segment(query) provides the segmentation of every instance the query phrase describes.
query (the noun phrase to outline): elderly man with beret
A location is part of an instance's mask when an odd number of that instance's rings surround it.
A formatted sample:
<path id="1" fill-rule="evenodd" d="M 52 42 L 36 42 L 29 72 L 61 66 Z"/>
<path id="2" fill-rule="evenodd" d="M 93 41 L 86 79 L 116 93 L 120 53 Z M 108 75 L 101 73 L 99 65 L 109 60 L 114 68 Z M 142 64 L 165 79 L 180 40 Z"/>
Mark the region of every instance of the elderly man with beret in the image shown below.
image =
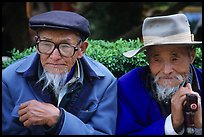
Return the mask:
<path id="1" fill-rule="evenodd" d="M 119 78 L 118 83 L 118 94 L 119 98 L 118 101 L 119 107 L 116 134 L 141 135 L 161 135 L 202 134 L 202 108 L 201 104 L 202 88 L 202 70 L 194 66 L 193 64 L 196 52 L 195 47 L 202 44 L 202 42 L 194 40 L 190 30 L 190 26 L 186 16 L 183 14 L 174 14 L 174 15 L 151 17 L 147 17 L 143 22 L 142 33 L 144 42 L 144 46 L 139 49 L 128 51 L 123 54 L 127 57 L 131 57 L 145 50 L 145 53 L 148 64 L 147 66 L 138 67 Z"/>
<path id="2" fill-rule="evenodd" d="M 76 13 L 65 11 L 50 11 L 32 17 L 29 21 L 29 25 L 36 33 L 35 39 L 37 52 L 34 53 L 20 60 L 6 68 L 2 74 L 2 134 L 23 135 L 41 135 L 45 134 L 64 135 L 87 135 L 114 134 L 116 129 L 117 107 L 117 80 L 107 68 L 100 63 L 92 59 L 84 54 L 88 46 L 88 42 L 86 40 L 90 35 L 88 20 Z"/>

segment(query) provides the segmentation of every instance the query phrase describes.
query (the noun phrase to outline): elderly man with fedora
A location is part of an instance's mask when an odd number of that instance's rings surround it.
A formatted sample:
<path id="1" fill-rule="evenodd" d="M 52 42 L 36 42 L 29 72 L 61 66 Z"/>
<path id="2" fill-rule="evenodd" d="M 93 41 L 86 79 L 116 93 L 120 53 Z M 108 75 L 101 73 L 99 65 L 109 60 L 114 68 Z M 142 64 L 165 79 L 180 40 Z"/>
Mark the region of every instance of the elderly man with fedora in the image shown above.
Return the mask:
<path id="1" fill-rule="evenodd" d="M 190 26 L 186 16 L 183 14 L 175 14 L 171 15 L 152 17 L 148 17 L 143 21 L 142 32 L 144 44 L 142 48 L 125 52 L 123 56 L 131 57 L 143 51 L 145 52 L 146 58 L 149 65 L 138 67 L 125 74 L 118 79 L 118 102 L 119 106 L 117 122 L 116 134 L 141 135 L 161 135 L 202 134 L 202 108 L 201 104 L 202 88 L 202 70 L 194 66 L 193 63 L 196 54 L 195 45 L 202 45 L 202 42 L 194 40 L 190 30 Z"/>
<path id="2" fill-rule="evenodd" d="M 20 60 L 6 68 L 2 74 L 2 134 L 6 135 L 10 134 L 15 135 L 42 135 L 46 134 L 63 135 L 88 135 L 115 134 L 117 113 L 117 80 L 107 68 L 100 63 L 92 59 L 84 54 L 88 46 L 88 42 L 86 40 L 90 35 L 88 20 L 76 13 L 65 11 L 50 11 L 32 17 L 29 21 L 29 25 L 36 33 L 35 39 L 37 52 L 34 53 Z"/>

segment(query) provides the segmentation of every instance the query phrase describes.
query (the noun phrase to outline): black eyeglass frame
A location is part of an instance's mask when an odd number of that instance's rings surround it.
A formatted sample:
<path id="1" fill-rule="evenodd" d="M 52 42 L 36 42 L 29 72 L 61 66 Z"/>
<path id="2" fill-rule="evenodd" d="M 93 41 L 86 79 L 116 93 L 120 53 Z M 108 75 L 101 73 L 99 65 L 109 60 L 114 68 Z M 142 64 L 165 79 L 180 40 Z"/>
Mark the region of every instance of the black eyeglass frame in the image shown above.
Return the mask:
<path id="1" fill-rule="evenodd" d="M 36 36 L 36 47 L 38 51 L 42 54 L 51 55 L 56 48 L 57 48 L 59 53 L 60 53 L 61 56 L 68 57 L 73 57 L 76 51 L 78 51 L 78 48 L 75 46 L 78 46 L 82 41 L 82 39 L 80 39 L 78 43 L 75 45 L 70 45 L 66 43 L 61 43 L 57 44 L 51 41 L 47 40 L 41 40 L 39 36 Z M 53 50 L 49 53 L 44 53 L 39 50 L 39 43 L 42 41 L 50 42 L 54 44 L 54 46 Z M 59 47 L 60 44 L 65 44 L 75 49 L 74 50 L 74 51 L 72 55 L 70 56 L 66 56 L 61 54 Z"/>

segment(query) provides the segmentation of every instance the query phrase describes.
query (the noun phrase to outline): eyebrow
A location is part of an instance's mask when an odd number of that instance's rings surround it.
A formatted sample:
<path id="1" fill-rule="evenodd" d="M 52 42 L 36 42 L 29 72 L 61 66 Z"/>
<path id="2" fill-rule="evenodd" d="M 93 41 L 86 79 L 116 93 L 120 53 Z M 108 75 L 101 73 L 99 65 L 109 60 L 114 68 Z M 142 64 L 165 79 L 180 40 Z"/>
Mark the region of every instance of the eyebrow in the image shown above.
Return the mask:
<path id="1" fill-rule="evenodd" d="M 53 40 L 49 38 L 43 36 L 42 39 L 49 40 Z"/>
<path id="2" fill-rule="evenodd" d="M 152 58 L 153 57 L 159 57 L 159 54 L 153 54 Z"/>
<path id="3" fill-rule="evenodd" d="M 61 40 L 61 42 L 68 42 L 72 39 L 71 38 L 68 38 Z M 44 36 L 41 38 L 47 40 L 51 41 L 52 39 L 53 38 L 48 38 Z"/>
<path id="4" fill-rule="evenodd" d="M 179 55 L 177 53 L 173 52 L 169 54 L 172 56 L 178 57 L 177 56 Z M 159 54 L 155 54 L 151 56 L 155 58 L 161 56 Z"/>
<path id="5" fill-rule="evenodd" d="M 175 53 L 170 54 L 175 57 L 179 56 Z"/>

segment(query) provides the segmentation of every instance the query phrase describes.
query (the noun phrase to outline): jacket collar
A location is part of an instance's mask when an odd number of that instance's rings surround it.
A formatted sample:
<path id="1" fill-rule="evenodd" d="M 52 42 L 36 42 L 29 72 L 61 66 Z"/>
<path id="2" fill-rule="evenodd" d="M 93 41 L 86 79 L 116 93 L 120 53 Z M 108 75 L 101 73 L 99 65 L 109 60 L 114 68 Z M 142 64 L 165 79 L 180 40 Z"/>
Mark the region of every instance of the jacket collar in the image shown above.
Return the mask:
<path id="1" fill-rule="evenodd" d="M 38 74 L 37 72 L 38 68 L 38 64 L 41 64 L 39 63 L 40 61 L 39 53 L 38 55 L 37 52 L 35 52 L 30 55 L 26 57 L 25 58 L 16 70 L 17 73 L 23 73 L 23 77 L 31 77 L 36 76 L 37 78 Z"/>
<path id="2" fill-rule="evenodd" d="M 98 78 L 103 77 L 105 76 L 103 72 L 101 71 L 102 69 L 98 67 L 100 66 L 95 64 L 97 63 L 92 59 L 89 57 L 84 55 L 81 59 L 80 58 L 82 64 L 85 75 L 89 76 L 90 77 L 94 77 Z"/>

